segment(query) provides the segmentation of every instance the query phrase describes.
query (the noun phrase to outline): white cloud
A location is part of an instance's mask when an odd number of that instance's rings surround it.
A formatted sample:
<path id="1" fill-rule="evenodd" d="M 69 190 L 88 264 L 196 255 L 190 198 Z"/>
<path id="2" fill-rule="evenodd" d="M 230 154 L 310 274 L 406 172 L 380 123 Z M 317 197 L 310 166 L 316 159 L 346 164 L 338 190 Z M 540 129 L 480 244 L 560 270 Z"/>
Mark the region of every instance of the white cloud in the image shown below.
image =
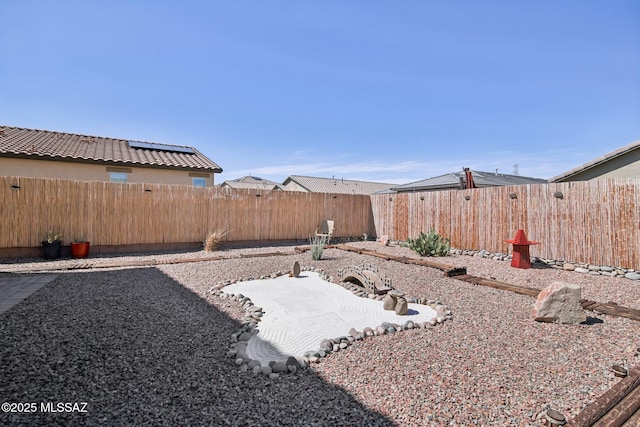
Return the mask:
<path id="1" fill-rule="evenodd" d="M 478 156 L 468 155 L 454 158 L 440 159 L 433 158 L 428 161 L 411 160 L 399 161 L 375 159 L 368 161 L 350 162 L 342 157 L 336 162 L 324 161 L 319 162 L 309 161 L 302 151 L 298 153 L 308 161 L 297 163 L 290 160 L 285 164 L 276 164 L 251 168 L 225 169 L 225 179 L 232 179 L 248 175 L 257 176 L 279 182 L 291 175 L 300 175 L 326 177 L 333 177 L 357 180 L 403 184 L 461 170 L 465 166 L 479 171 L 494 172 L 497 168 L 499 173 L 512 174 L 514 170 L 514 164 L 518 165 L 518 175 L 548 179 L 562 173 L 589 160 L 584 158 L 585 153 L 579 153 L 574 150 L 560 148 L 552 152 L 539 152 L 534 149 L 523 152 L 509 151 L 489 152 Z M 460 153 L 450 153 L 451 158 Z"/>

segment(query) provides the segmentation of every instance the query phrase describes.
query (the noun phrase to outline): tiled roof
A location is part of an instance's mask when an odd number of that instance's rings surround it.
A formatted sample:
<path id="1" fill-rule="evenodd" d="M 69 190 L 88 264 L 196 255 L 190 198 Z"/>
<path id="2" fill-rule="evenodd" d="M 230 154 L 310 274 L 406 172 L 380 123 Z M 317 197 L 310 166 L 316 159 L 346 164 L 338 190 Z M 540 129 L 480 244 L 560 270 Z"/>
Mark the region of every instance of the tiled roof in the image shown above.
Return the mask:
<path id="1" fill-rule="evenodd" d="M 232 180 L 225 180 L 220 186 L 232 188 L 237 189 L 254 189 L 265 190 L 263 189 L 272 190 L 277 189 L 282 190 L 281 184 L 272 181 L 257 177 L 250 176 L 246 176 Z"/>
<path id="2" fill-rule="evenodd" d="M 310 192 L 344 194 L 351 194 L 368 195 L 378 191 L 382 191 L 388 189 L 395 184 L 351 180 L 339 178 L 325 178 L 291 175 L 282 183 L 285 187 L 290 182 L 294 182 L 301 186 Z"/>
<path id="3" fill-rule="evenodd" d="M 157 144 L 160 148 L 153 149 L 135 148 L 130 146 L 128 140 L 65 133 L 52 131 L 29 129 L 5 126 L 0 126 L 0 156 L 76 161 L 95 163 L 138 165 L 166 168 L 194 170 L 204 170 L 215 173 L 223 172 L 220 167 L 196 149 L 192 147 L 163 144 Z"/>
<path id="4" fill-rule="evenodd" d="M 406 184 L 393 187 L 392 190 L 399 192 L 411 191 L 434 190 L 443 190 L 456 189 L 460 188 L 460 178 L 465 178 L 465 171 L 460 171 Z M 517 175 L 501 174 L 477 171 L 472 171 L 474 185 L 479 188 L 484 187 L 547 183 L 547 180 Z"/>
<path id="5" fill-rule="evenodd" d="M 636 141 L 618 149 L 610 153 L 604 155 L 582 165 L 572 169 L 564 173 L 549 179 L 549 182 L 558 182 L 580 173 L 618 157 L 640 148 L 640 141 Z"/>

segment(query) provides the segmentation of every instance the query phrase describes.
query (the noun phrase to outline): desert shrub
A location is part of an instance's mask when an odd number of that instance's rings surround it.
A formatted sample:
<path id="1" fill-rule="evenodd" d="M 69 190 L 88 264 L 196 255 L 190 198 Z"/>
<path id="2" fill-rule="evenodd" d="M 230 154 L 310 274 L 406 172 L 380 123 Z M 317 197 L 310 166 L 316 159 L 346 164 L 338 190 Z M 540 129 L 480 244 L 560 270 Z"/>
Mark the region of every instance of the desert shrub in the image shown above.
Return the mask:
<path id="1" fill-rule="evenodd" d="M 323 250 L 328 241 L 328 237 L 324 236 L 314 236 L 309 239 L 311 248 L 311 255 L 313 260 L 320 260 L 322 256 Z"/>
<path id="2" fill-rule="evenodd" d="M 204 243 L 204 250 L 208 252 L 214 251 L 218 249 L 221 243 L 224 238 L 228 233 L 228 228 L 225 226 L 219 226 L 209 233 L 206 237 Z"/>
<path id="3" fill-rule="evenodd" d="M 427 235 L 423 231 L 414 239 L 409 238 L 406 242 L 402 242 L 401 246 L 409 248 L 422 256 L 444 256 L 448 255 L 450 248 L 450 239 L 442 237 L 432 228 Z"/>

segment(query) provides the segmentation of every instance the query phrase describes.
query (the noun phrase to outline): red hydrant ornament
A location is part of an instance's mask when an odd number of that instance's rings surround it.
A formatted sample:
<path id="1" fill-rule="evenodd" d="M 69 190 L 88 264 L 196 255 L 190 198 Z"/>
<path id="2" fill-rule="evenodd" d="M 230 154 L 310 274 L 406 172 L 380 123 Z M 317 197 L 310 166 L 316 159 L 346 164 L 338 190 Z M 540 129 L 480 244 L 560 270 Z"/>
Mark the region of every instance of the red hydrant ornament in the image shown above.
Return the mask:
<path id="1" fill-rule="evenodd" d="M 540 244 L 540 242 L 532 241 L 527 240 L 524 230 L 518 229 L 513 240 L 505 240 L 505 242 L 513 244 L 513 251 L 511 265 L 512 267 L 526 269 L 531 268 L 531 265 L 529 251 L 529 245 Z"/>

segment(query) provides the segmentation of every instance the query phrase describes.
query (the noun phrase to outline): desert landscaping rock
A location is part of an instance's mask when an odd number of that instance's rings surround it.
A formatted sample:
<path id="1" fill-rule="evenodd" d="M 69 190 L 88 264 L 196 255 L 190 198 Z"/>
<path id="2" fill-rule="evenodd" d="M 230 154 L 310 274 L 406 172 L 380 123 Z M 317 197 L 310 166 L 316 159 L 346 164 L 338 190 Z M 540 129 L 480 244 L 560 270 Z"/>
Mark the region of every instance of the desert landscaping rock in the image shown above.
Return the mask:
<path id="1" fill-rule="evenodd" d="M 629 272 L 624 275 L 625 278 L 636 281 L 639 280 L 640 280 L 640 274 L 633 272 Z"/>
<path id="2" fill-rule="evenodd" d="M 293 266 L 291 272 L 293 277 L 298 278 L 300 274 L 301 268 L 300 270 L 300 265 L 298 261 L 293 262 Z"/>
<path id="3" fill-rule="evenodd" d="M 395 310 L 396 301 L 397 300 L 390 295 L 388 294 L 384 297 L 383 302 L 383 309 L 386 310 Z"/>
<path id="4" fill-rule="evenodd" d="M 535 320 L 547 322 L 565 324 L 579 324 L 585 322 L 587 317 L 580 303 L 581 297 L 581 289 L 578 285 L 560 282 L 554 282 L 548 287 L 542 290 L 539 294 L 533 308 L 532 313 Z"/>
<path id="5" fill-rule="evenodd" d="M 399 315 L 403 315 L 407 314 L 408 310 L 408 303 L 406 299 L 402 297 L 397 297 L 396 301 L 395 310 L 396 314 Z"/>
<path id="6" fill-rule="evenodd" d="M 530 315 L 533 298 L 446 278 L 441 271 L 384 260 L 328 248 L 324 254 L 332 259 L 312 262 L 308 253 L 296 254 L 292 246 L 221 250 L 224 261 L 61 272 L 59 278 L 0 316 L 0 397 L 7 401 L 89 400 L 87 414 L 0 414 L 1 425 L 177 425 L 362 425 L 393 426 L 468 425 L 540 427 L 550 406 L 563 413 L 568 421 L 619 381 L 610 371 L 613 363 L 638 364 L 635 349 L 639 347 L 640 322 L 586 312 L 595 321 L 563 327 L 534 321 Z M 246 312 L 238 301 L 215 296 L 215 283 L 230 284 L 242 277 L 269 277 L 272 271 L 288 271 L 295 260 L 338 278 L 340 268 L 365 262 L 375 263 L 406 295 L 445 302 L 456 318 L 430 329 L 413 329 L 390 335 L 385 333 L 360 341 L 296 374 L 282 374 L 272 381 L 256 366 L 242 374 L 228 355 L 231 335 L 242 328 Z M 575 273 L 558 268 L 513 269 L 508 262 L 459 254 L 436 261 L 467 268 L 469 274 L 541 290 L 554 280 L 580 284 L 585 299 L 640 309 L 640 285 L 623 277 L 629 270 L 615 267 L 616 277 Z M 357 248 L 384 251 L 392 256 L 420 257 L 395 243 L 385 247 L 378 242 L 353 242 Z M 70 260 L 41 261 L 1 264 L 2 269 L 24 271 L 74 263 Z M 176 257 L 193 258 L 201 255 L 192 252 L 183 254 L 123 255 L 117 259 L 162 262 Z M 289 256 L 241 258 L 244 254 L 290 251 Z M 115 258 L 92 258 L 90 263 L 113 263 Z"/>

